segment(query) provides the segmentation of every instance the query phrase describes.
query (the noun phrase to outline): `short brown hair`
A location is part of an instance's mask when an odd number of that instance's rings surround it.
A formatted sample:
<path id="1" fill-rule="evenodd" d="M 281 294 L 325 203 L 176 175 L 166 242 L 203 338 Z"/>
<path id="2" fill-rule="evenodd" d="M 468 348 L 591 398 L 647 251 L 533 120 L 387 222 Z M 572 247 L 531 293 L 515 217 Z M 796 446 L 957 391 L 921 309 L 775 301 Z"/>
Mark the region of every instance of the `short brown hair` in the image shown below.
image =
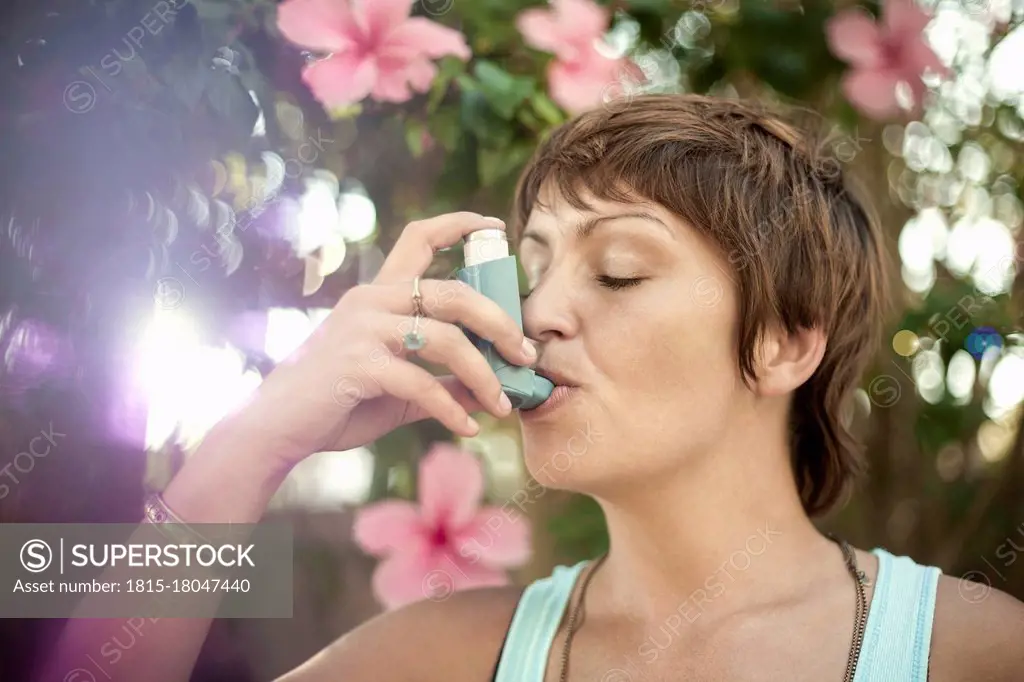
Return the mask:
<path id="1" fill-rule="evenodd" d="M 812 517 L 831 510 L 865 468 L 864 456 L 843 418 L 848 401 L 873 353 L 887 309 L 885 253 L 877 218 L 856 197 L 833 152 L 821 148 L 820 137 L 755 103 L 693 95 L 644 95 L 620 106 L 590 111 L 563 125 L 545 140 L 525 169 L 517 187 L 510 229 L 516 239 L 548 181 L 577 209 L 587 209 L 581 188 L 602 199 L 629 202 L 641 199 L 656 202 L 687 221 L 726 253 L 737 279 L 740 305 L 739 366 L 746 381 L 755 376 L 755 346 L 768 324 L 779 324 L 788 331 L 821 327 L 828 339 L 824 357 L 812 377 L 796 391 L 791 412 L 791 445 L 794 474 L 804 508 Z"/>

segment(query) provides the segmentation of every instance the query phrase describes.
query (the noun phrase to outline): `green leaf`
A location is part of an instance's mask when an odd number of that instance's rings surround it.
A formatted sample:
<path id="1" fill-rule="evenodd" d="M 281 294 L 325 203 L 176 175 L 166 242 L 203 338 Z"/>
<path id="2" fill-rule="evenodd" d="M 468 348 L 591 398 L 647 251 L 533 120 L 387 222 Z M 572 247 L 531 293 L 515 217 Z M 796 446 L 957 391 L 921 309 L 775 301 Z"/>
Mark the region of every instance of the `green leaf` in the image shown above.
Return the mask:
<path id="1" fill-rule="evenodd" d="M 709 62 L 693 70 L 690 75 L 690 80 L 691 86 L 696 93 L 705 93 L 728 74 L 727 65 L 724 60 L 716 54 Z"/>
<path id="2" fill-rule="evenodd" d="M 496 149 L 488 148 L 481 148 L 478 153 L 478 172 L 481 186 L 491 187 L 518 171 L 529 158 L 533 151 L 533 145 L 532 141 L 528 143 L 520 143 L 514 146 Z"/>
<path id="3" fill-rule="evenodd" d="M 632 11 L 632 7 L 638 3 L 631 3 L 631 14 L 633 18 L 637 23 L 639 30 L 639 36 L 641 40 L 655 47 L 662 47 L 666 37 L 666 31 L 664 27 L 663 18 L 665 15 L 665 10 L 639 11 Z"/>
<path id="4" fill-rule="evenodd" d="M 413 119 L 406 122 L 405 129 L 405 137 L 407 145 L 410 151 L 415 158 L 421 157 L 424 150 L 423 146 L 424 134 L 427 133 L 427 129 L 423 122 L 418 120 Z"/>
<path id="5" fill-rule="evenodd" d="M 807 55 L 803 52 L 802 45 L 787 49 L 777 45 L 770 55 L 766 53 L 754 64 L 754 72 L 777 91 L 797 97 L 801 96 L 805 93 L 810 82 L 810 65 Z"/>
<path id="6" fill-rule="evenodd" d="M 731 70 L 744 70 L 752 72 L 778 92 L 798 99 L 815 97 L 824 85 L 830 85 L 832 77 L 845 67 L 831 53 L 826 40 L 824 25 L 831 15 L 831 8 L 824 3 L 806 2 L 802 13 L 778 8 L 758 0 L 741 0 L 740 21 L 731 28 L 723 51 Z"/>
<path id="7" fill-rule="evenodd" d="M 498 115 L 484 96 L 480 91 L 464 91 L 462 98 L 460 110 L 461 116 L 461 125 L 472 133 L 489 147 L 494 148 L 500 148 L 510 143 L 514 137 L 514 132 L 509 122 Z"/>
<path id="8" fill-rule="evenodd" d="M 860 120 L 860 113 L 847 101 L 843 98 L 838 105 L 838 111 L 833 116 L 844 129 L 855 131 Z"/>
<path id="9" fill-rule="evenodd" d="M 460 73 L 455 78 L 456 83 L 457 83 L 462 91 L 467 92 L 478 92 L 480 89 L 478 82 L 470 75 L 466 73 Z"/>
<path id="10" fill-rule="evenodd" d="M 560 108 L 543 92 L 537 91 L 531 97 L 531 104 L 534 110 L 544 121 L 553 126 L 562 124 L 565 120 L 565 116 Z"/>
<path id="11" fill-rule="evenodd" d="M 756 25 L 764 28 L 785 29 L 790 23 L 786 10 L 780 8 L 771 3 L 765 3 L 761 0 L 740 0 L 740 11 L 745 24 Z"/>
<path id="12" fill-rule="evenodd" d="M 508 170 L 504 168 L 506 155 L 500 150 L 481 148 L 478 153 L 478 172 L 480 180 L 480 184 L 485 187 L 491 186 Z"/>
<path id="13" fill-rule="evenodd" d="M 479 61 L 475 67 L 474 74 L 479 82 L 483 95 L 498 114 L 508 121 L 514 117 L 517 108 L 535 91 L 536 81 L 533 77 L 517 76 L 509 73 L 493 62 L 487 61 Z"/>
<path id="14" fill-rule="evenodd" d="M 465 62 L 457 58 L 451 57 L 445 57 L 439 64 L 439 69 L 438 74 L 432 85 L 427 105 L 427 112 L 432 115 L 437 109 L 448 90 L 452 80 L 465 73 Z"/>
<path id="15" fill-rule="evenodd" d="M 634 16 L 639 13 L 656 13 L 662 16 L 673 9 L 673 5 L 676 4 L 673 0 L 631 0 L 629 3 L 629 13 Z"/>
<path id="16" fill-rule="evenodd" d="M 389 472 L 388 481 L 389 492 L 400 499 L 411 500 L 416 499 L 415 488 L 415 476 L 410 465 L 404 462 L 395 465 Z"/>
<path id="17" fill-rule="evenodd" d="M 522 108 L 517 114 L 517 120 L 532 131 L 539 132 L 545 127 L 543 122 L 529 109 Z"/>
<path id="18" fill-rule="evenodd" d="M 467 196 L 472 196 L 479 186 L 479 180 L 477 172 L 477 145 L 475 136 L 462 134 L 458 138 L 457 143 L 445 159 L 445 165 L 434 187 L 433 204 L 438 207 L 445 206 L 447 212 L 464 209 Z"/>
<path id="19" fill-rule="evenodd" d="M 460 110 L 453 107 L 445 107 L 429 118 L 429 128 L 433 137 L 439 142 L 444 149 L 450 152 L 456 148 L 461 132 Z"/>
<path id="20" fill-rule="evenodd" d="M 363 107 L 361 103 L 357 103 L 349 105 L 335 108 L 327 110 L 328 117 L 333 121 L 343 120 L 356 118 L 362 113 Z"/>

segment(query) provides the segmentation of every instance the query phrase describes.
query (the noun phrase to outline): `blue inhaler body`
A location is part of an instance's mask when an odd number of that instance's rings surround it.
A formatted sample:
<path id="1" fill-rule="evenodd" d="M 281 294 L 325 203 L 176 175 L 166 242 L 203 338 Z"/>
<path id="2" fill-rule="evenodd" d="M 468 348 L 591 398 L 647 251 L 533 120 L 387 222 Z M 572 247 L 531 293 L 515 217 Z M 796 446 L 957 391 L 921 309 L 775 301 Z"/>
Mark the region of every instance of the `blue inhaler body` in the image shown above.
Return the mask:
<path id="1" fill-rule="evenodd" d="M 485 228 L 466 235 L 464 246 L 465 267 L 457 272 L 457 278 L 497 303 L 523 329 L 517 262 L 514 255 L 510 255 L 506 234 L 501 229 Z M 514 409 L 531 409 L 538 406 L 548 398 L 554 389 L 552 382 L 536 373 L 533 369 L 508 363 L 499 354 L 490 341 L 481 338 L 463 326 L 463 331 L 485 357 L 497 376 Z"/>

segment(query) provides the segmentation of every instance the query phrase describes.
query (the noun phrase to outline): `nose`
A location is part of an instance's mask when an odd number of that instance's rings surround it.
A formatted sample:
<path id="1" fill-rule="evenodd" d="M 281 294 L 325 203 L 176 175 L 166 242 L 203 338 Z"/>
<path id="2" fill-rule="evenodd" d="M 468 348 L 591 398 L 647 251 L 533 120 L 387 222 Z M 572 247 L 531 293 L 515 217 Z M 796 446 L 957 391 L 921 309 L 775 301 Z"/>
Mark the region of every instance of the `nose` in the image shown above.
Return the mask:
<path id="1" fill-rule="evenodd" d="M 564 276 L 550 270 L 522 303 L 522 316 L 525 335 L 530 338 L 545 343 L 556 338 L 569 338 L 578 333 L 578 310 L 572 293 L 574 289 Z"/>

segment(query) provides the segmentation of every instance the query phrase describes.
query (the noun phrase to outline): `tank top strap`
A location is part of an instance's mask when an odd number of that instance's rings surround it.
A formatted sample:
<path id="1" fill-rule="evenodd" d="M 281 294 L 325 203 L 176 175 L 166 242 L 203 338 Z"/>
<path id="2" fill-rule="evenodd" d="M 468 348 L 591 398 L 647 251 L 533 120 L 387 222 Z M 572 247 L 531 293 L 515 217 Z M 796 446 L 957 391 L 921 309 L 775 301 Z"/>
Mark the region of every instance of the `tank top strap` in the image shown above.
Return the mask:
<path id="1" fill-rule="evenodd" d="M 564 566 L 556 567 L 550 576 L 536 581 L 529 585 L 521 596 L 509 628 L 493 682 L 543 682 L 551 649 L 578 576 L 589 561 L 584 561 L 570 567 Z"/>
<path id="2" fill-rule="evenodd" d="M 871 552 L 878 558 L 879 564 L 864 637 L 864 644 L 858 660 L 855 682 L 886 682 L 897 680 L 904 682 L 926 682 L 928 675 L 928 663 L 938 581 L 941 571 L 938 567 L 920 565 L 907 556 L 895 556 L 880 547 Z"/>

